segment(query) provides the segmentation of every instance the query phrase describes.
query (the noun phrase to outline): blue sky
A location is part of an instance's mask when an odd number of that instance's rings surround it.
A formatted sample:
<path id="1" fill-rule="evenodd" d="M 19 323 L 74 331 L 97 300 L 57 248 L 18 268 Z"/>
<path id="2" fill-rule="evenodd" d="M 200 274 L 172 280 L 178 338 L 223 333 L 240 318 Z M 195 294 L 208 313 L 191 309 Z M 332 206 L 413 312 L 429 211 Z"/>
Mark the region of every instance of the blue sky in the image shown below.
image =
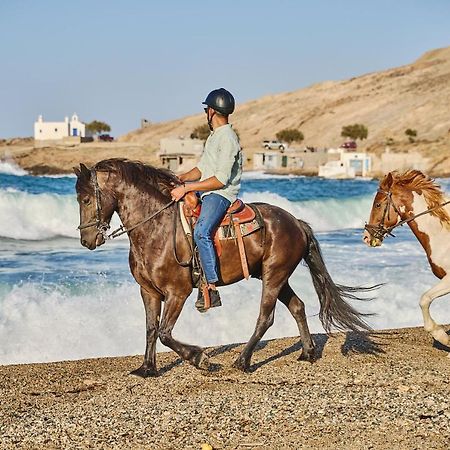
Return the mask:
<path id="1" fill-rule="evenodd" d="M 16 0 L 1 0 L 0 8 L 0 137 L 31 136 L 34 121 L 40 113 L 47 120 L 61 120 L 76 111 L 83 121 L 104 120 L 112 126 L 112 134 L 117 136 L 138 127 L 141 117 L 157 122 L 201 112 L 201 103 L 210 89 L 225 87 L 234 93 L 238 103 L 270 94 L 296 90 L 320 81 L 343 79 L 412 62 L 427 50 L 450 45 L 450 0 L 379 0 L 375 2 L 349 0 L 207 1 L 81 0 L 76 2 Z"/>

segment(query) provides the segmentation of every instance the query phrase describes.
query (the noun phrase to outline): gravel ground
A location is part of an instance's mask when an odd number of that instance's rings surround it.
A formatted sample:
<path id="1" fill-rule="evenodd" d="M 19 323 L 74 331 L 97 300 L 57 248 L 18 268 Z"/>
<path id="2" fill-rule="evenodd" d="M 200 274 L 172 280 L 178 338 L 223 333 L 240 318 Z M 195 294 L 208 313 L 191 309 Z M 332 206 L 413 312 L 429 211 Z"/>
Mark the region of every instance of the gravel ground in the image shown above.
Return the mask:
<path id="1" fill-rule="evenodd" d="M 450 445 L 450 361 L 445 350 L 432 346 L 431 338 L 420 328 L 380 332 L 369 341 L 354 334 L 314 335 L 320 356 L 315 364 L 297 361 L 302 346 L 293 338 L 262 342 L 254 356 L 251 373 L 244 374 L 230 368 L 242 346 L 237 344 L 207 349 L 215 366 L 211 372 L 202 372 L 180 361 L 174 353 L 158 354 L 160 377 L 145 380 L 129 375 L 129 371 L 139 366 L 142 357 L 111 358 L 42 364 L 0 366 L 0 448 L 60 448 L 206 449 L 448 449 Z"/>

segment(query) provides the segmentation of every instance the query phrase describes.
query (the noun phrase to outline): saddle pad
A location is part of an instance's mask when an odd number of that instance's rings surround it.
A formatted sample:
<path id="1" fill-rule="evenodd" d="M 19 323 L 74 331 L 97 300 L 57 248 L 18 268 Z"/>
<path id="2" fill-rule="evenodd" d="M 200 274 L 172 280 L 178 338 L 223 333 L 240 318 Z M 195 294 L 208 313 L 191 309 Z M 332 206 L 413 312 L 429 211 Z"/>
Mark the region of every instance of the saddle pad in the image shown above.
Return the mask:
<path id="1" fill-rule="evenodd" d="M 233 225 L 225 225 L 219 227 L 217 231 L 218 236 L 219 240 L 236 239 L 235 230 Z M 242 236 L 246 236 L 252 233 L 261 228 L 261 225 L 256 218 L 249 222 L 239 224 Z"/>

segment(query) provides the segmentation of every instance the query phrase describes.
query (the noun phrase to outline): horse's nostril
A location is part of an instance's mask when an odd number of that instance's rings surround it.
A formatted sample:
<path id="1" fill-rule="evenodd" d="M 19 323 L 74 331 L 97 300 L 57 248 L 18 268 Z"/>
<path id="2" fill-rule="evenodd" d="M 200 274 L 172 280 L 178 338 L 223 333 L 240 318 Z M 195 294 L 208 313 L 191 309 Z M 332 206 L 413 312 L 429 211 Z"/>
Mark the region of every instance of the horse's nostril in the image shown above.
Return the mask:
<path id="1" fill-rule="evenodd" d="M 87 246 L 87 241 L 83 239 L 81 241 L 82 246 L 86 246 L 85 247 Z"/>

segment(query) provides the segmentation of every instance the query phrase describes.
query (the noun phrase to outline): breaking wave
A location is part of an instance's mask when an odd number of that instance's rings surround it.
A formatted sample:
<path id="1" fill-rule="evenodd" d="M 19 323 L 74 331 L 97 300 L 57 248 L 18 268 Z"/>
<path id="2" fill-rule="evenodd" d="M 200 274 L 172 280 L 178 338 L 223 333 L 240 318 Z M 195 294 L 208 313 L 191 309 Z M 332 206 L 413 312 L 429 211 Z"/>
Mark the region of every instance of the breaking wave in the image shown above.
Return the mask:
<path id="1" fill-rule="evenodd" d="M 29 173 L 28 172 L 21 168 L 16 164 L 14 162 L 4 161 L 0 161 L 0 173 L 5 174 L 19 176 L 27 175 Z"/>
<path id="2" fill-rule="evenodd" d="M 43 240 L 50 239 L 60 236 L 72 238 L 78 238 L 78 233 L 76 229 L 79 223 L 78 203 L 73 195 L 60 195 L 47 193 L 39 194 L 31 194 L 10 189 L 0 190 L 0 237 L 13 239 L 30 240 Z M 295 216 L 310 223 L 315 231 L 331 231 L 340 229 L 361 228 L 368 217 L 371 204 L 371 197 L 340 199 L 327 199 L 316 201 L 293 202 L 277 194 L 268 192 L 244 193 L 244 200 L 248 202 L 264 202 L 273 204 L 285 209 Z M 120 222 L 115 216 L 111 227 L 117 227 Z"/>

